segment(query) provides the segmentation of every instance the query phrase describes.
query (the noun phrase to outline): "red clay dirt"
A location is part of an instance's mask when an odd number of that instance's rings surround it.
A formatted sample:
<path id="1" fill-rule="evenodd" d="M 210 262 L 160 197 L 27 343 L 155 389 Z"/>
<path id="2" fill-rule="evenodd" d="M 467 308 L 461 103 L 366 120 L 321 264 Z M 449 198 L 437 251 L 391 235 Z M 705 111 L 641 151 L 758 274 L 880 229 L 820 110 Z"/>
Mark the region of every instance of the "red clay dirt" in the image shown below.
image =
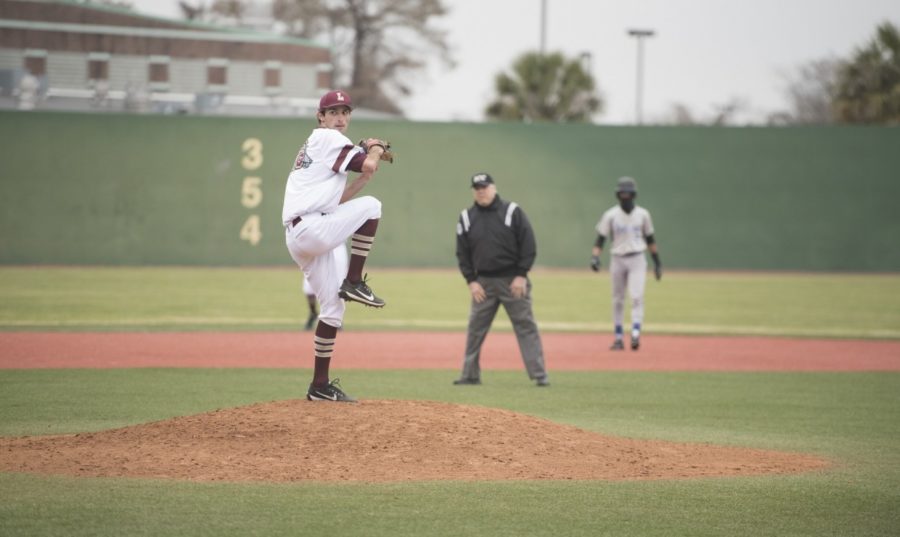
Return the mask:
<path id="1" fill-rule="evenodd" d="M 900 340 L 826 340 L 750 337 L 704 337 L 645 335 L 639 352 L 614 352 L 606 350 L 611 341 L 608 335 L 576 333 L 546 333 L 542 335 L 548 371 L 578 370 L 707 371 L 900 371 Z M 0 369 L 26 368 L 228 367 L 307 368 L 312 366 L 312 334 L 308 332 L 229 332 L 118 333 L 0 332 Z M 399 369 L 460 369 L 466 334 L 450 332 L 358 332 L 347 330 L 338 335 L 332 368 Z M 489 334 L 482 351 L 482 369 L 506 370 L 523 368 L 514 334 L 502 332 Z"/>
<path id="2" fill-rule="evenodd" d="M 795 473 L 821 469 L 829 462 L 810 455 L 730 447 L 615 438 L 504 410 L 425 401 L 367 401 L 357 404 L 316 403 L 288 400 L 228 409 L 95 433 L 38 437 L 0 438 L 0 470 L 5 471 L 93 477 L 131 477 L 221 481 L 297 482 L 302 481 L 521 480 L 537 479 L 618 480 L 663 479 Z"/>
<path id="3" fill-rule="evenodd" d="M 810 455 L 698 444 L 688 444 L 609 437 L 509 411 L 423 401 L 364 401 L 358 404 L 311 403 L 294 400 L 258 404 L 94 433 L 0 439 L 0 471 L 90 476 L 170 478 L 203 481 L 369 481 L 547 479 L 659 479 L 793 473 L 825 468 L 830 462 Z M 645 336 L 641 351 L 608 352 L 608 335 L 549 333 L 542 335 L 549 372 L 567 370 L 719 371 L 900 371 L 900 342 L 737 337 Z M 0 334 L 0 369 L 183 367 L 311 367 L 311 333 L 257 332 L 229 333 L 74 333 L 4 332 Z M 444 332 L 417 333 L 344 331 L 338 337 L 332 369 L 367 368 L 459 369 L 465 334 Z M 489 336 L 481 355 L 484 370 L 523 369 L 513 333 L 496 333 Z"/>

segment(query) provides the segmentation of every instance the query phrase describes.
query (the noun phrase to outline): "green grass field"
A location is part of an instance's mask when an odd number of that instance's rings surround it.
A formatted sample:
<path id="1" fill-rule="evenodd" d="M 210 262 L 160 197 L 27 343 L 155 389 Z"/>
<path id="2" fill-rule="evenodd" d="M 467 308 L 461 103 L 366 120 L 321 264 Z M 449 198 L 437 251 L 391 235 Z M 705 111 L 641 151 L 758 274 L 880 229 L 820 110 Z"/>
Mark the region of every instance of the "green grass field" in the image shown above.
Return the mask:
<path id="1" fill-rule="evenodd" d="M 604 433 L 632 437 L 723 444 L 816 453 L 836 462 L 828 471 L 793 476 L 621 482 L 432 482 L 385 484 L 284 484 L 194 483 L 139 479 L 81 479 L 0 473 L 0 535 L 245 535 L 428 536 L 487 535 L 734 536 L 900 535 L 900 373 L 718 373 L 556 372 L 552 389 L 538 390 L 522 382 L 520 371 L 492 371 L 490 386 L 461 390 L 448 384 L 453 372 L 426 370 L 346 370 L 340 376 L 359 398 L 425 399 L 504 408 Z M 296 272 L 282 269 L 110 268 L 0 268 L 0 330 L 234 330 L 295 329 L 306 316 Z M 671 273 L 660 283 L 648 282 L 648 332 L 895 338 L 900 337 L 900 275 L 729 274 Z M 301 397 L 308 370 L 222 369 L 123 369 L 115 370 L 0 370 L 0 436 L 94 431 L 250 403 Z M 384 312 L 351 308 L 347 329 L 461 329 L 467 308 L 466 287 L 453 271 L 372 271 L 372 286 L 390 301 Z M 606 330 L 609 317 L 608 278 L 586 272 L 536 271 L 534 275 L 536 314 L 545 330 Z"/>
<path id="2" fill-rule="evenodd" d="M 222 269 L 190 268 L 78 268 L 0 267 L 0 330 L 248 330 L 295 329 L 307 318 L 299 271 L 288 268 Z M 647 281 L 645 328 L 656 333 L 778 335 L 820 337 L 900 338 L 900 275 L 779 273 L 667 273 L 661 282 Z M 465 283 L 455 270 L 373 269 L 371 284 L 389 303 L 383 311 L 348 308 L 347 323 L 349 328 L 465 330 L 469 301 Z M 543 330 L 570 331 L 610 330 L 610 285 L 608 273 L 594 274 L 587 267 L 584 271 L 537 270 L 532 274 L 535 314 Z M 509 331 L 509 323 L 500 316 L 495 329 Z"/>

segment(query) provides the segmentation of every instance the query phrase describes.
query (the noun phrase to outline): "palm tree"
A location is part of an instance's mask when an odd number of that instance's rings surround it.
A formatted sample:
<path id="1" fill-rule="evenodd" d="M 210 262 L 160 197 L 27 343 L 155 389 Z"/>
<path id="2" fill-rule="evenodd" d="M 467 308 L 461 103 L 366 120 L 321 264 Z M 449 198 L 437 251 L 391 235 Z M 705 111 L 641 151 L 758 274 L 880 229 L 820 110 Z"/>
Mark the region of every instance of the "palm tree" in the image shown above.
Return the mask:
<path id="1" fill-rule="evenodd" d="M 841 122 L 856 123 L 900 123 L 900 33 L 894 24 L 886 22 L 877 28 L 876 35 L 868 46 L 857 50 L 852 60 L 846 63 L 839 72 L 835 104 L 835 115 Z"/>
<path id="2" fill-rule="evenodd" d="M 494 81 L 497 97 L 485 110 L 487 117 L 507 121 L 531 121 L 588 122 L 594 114 L 602 110 L 602 100 L 595 92 L 595 83 L 593 77 L 583 69 L 579 60 L 568 60 L 559 53 L 544 55 L 532 52 L 524 54 L 514 61 L 512 68 L 513 74 L 499 73 Z"/>

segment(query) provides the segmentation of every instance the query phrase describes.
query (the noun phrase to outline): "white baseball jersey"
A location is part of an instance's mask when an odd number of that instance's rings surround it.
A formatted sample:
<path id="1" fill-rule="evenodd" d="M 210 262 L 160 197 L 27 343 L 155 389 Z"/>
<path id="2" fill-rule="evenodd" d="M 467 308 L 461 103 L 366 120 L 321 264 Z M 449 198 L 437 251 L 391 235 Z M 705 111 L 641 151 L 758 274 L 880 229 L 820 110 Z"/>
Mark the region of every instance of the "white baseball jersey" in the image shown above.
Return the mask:
<path id="1" fill-rule="evenodd" d="M 302 270 L 321 306 L 320 321 L 335 327 L 341 327 L 346 306 L 339 296 L 340 285 L 347 272 L 345 243 L 366 221 L 381 218 L 381 203 L 373 197 L 365 196 L 339 203 L 346 185 L 349 165 L 355 157 L 365 158 L 363 151 L 339 131 L 334 129 L 316 128 L 300 149 L 287 182 L 282 217 L 286 235 L 286 245 L 293 259 Z M 298 215 L 303 218 L 296 226 L 291 223 Z"/>
<path id="2" fill-rule="evenodd" d="M 645 237 L 653 234 L 654 230 L 650 214 L 646 209 L 636 205 L 630 213 L 626 213 L 620 206 L 616 205 L 605 212 L 596 226 L 596 231 L 611 241 L 610 252 L 614 255 L 621 256 L 645 251 L 647 247 Z"/>
<path id="3" fill-rule="evenodd" d="M 301 148 L 295 160 L 294 167 L 288 178 L 286 188 L 282 217 L 283 225 L 288 225 L 295 217 L 315 213 L 331 213 L 338 207 L 347 179 L 348 166 L 353 157 L 363 152 L 362 148 L 353 144 L 350 139 L 336 129 L 316 128 Z"/>

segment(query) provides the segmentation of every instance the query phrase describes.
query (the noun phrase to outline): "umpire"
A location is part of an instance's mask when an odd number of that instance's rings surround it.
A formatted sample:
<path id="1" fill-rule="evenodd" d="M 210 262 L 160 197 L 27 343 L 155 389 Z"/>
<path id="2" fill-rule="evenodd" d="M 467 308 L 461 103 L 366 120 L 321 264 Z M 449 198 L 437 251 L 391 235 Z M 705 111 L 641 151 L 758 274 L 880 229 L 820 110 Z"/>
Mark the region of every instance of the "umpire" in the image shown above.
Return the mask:
<path id="1" fill-rule="evenodd" d="M 472 299 L 468 324 L 466 350 L 461 377 L 453 383 L 457 385 L 481 385 L 480 354 L 482 345 L 501 302 L 513 324 L 527 375 L 541 387 L 549 386 L 540 336 L 532 311 L 531 284 L 527 277 L 536 257 L 536 248 L 533 230 L 524 212 L 516 203 L 504 201 L 498 196 L 494 181 L 488 173 L 477 173 L 471 179 L 475 203 L 469 208 L 462 211 L 457 226 L 457 241 L 456 254 L 460 270 L 468 284 Z"/>

